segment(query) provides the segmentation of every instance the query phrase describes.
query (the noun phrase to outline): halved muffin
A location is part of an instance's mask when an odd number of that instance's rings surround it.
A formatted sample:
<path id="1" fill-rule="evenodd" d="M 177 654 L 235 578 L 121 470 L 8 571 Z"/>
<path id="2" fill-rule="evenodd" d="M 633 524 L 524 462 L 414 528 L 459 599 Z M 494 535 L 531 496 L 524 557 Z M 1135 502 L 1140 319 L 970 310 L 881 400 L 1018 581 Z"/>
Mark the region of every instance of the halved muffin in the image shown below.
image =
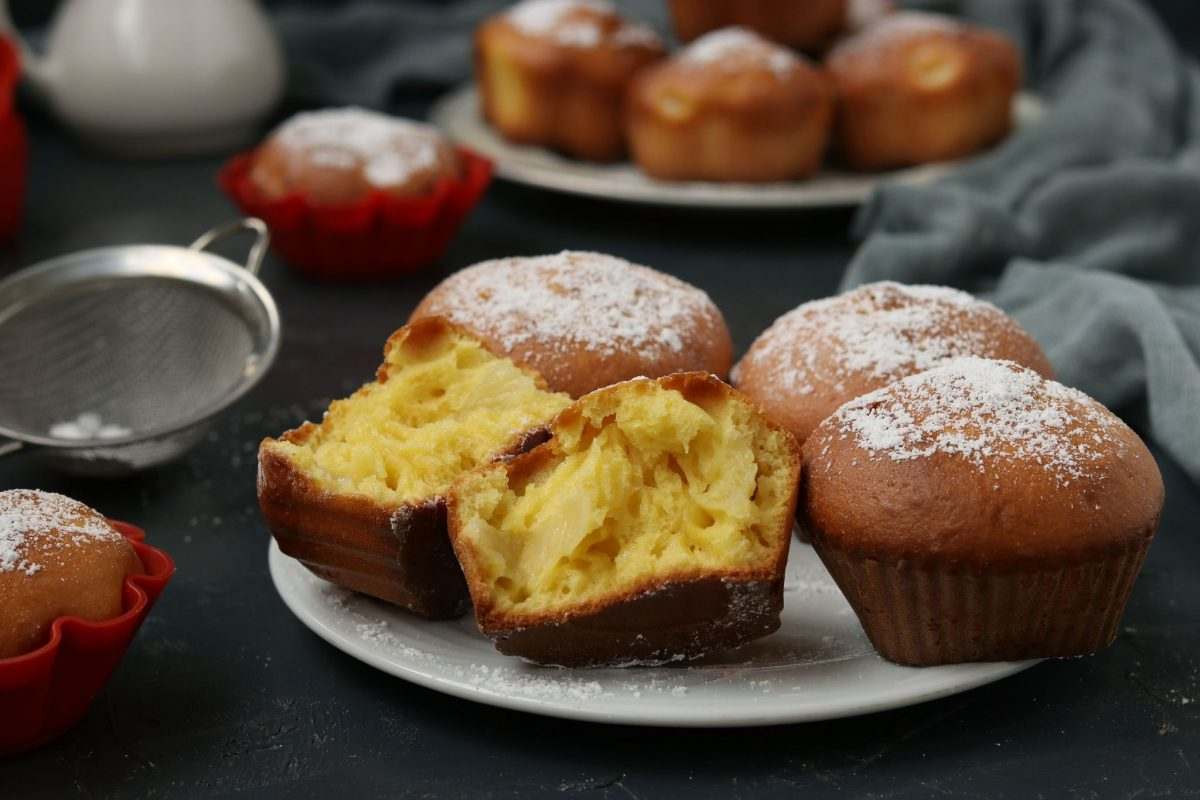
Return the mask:
<path id="1" fill-rule="evenodd" d="M 471 472 L 456 481 L 449 498 L 450 538 L 465 573 L 480 630 L 494 640 L 499 651 L 538 662 L 568 666 L 621 665 L 683 661 L 739 645 L 777 630 L 782 606 L 782 585 L 800 469 L 798 445 L 786 430 L 768 421 L 747 399 L 710 374 L 682 373 L 654 380 L 640 378 L 591 392 L 561 413 L 550 426 L 551 439 L 523 456 Z"/>
<path id="2" fill-rule="evenodd" d="M 346 399 L 333 401 L 320 424 L 307 423 L 274 439 L 263 440 L 259 453 L 258 496 L 264 519 L 283 552 L 302 561 L 311 571 L 331 582 L 399 605 L 428 618 L 458 617 L 468 606 L 466 587 L 446 536 L 445 494 L 459 473 L 503 456 L 523 451 L 545 435 L 543 425 L 570 402 L 568 396 L 546 392 L 544 380 L 535 372 L 491 352 L 478 340 L 442 318 L 432 317 L 405 326 L 388 338 L 376 379 Z"/>

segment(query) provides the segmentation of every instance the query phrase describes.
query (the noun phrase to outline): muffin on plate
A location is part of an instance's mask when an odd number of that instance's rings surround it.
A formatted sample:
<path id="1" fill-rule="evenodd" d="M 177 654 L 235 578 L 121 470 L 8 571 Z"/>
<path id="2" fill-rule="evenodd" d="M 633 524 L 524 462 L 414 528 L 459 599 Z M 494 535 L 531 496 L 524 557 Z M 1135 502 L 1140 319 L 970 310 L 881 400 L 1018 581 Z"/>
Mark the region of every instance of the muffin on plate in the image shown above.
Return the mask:
<path id="1" fill-rule="evenodd" d="M 0 492 L 0 624 L 0 659 L 17 656 L 38 648 L 47 641 L 52 623 L 60 617 L 71 616 L 92 621 L 108 620 L 122 613 L 122 596 L 125 577 L 144 572 L 133 546 L 101 515 L 82 503 L 58 494 L 20 489 Z"/>
<path id="2" fill-rule="evenodd" d="M 798 179 L 814 173 L 821 164 L 830 134 L 833 112 L 833 92 L 821 71 L 796 54 L 742 27 L 710 32 L 667 61 L 643 71 L 632 82 L 627 101 L 627 133 L 633 159 L 644 172 L 659 179 L 762 182 Z"/>
<path id="3" fill-rule="evenodd" d="M 270 227 L 273 246 L 292 267 L 314 276 L 341 279 L 390 277 L 414 271 L 437 261 L 490 181 L 491 164 L 465 149 L 456 147 L 433 126 L 359 108 L 336 108 L 298 114 L 280 124 L 256 150 L 236 156 L 221 170 L 220 183 L 233 200 L 248 214 L 262 218 Z"/>
<path id="4" fill-rule="evenodd" d="M 1164 489 L 1155 461 L 1138 436 L 1097 401 L 1011 362 L 961 357 L 851 401 L 825 420 L 803 446 L 803 475 L 799 513 L 812 536 L 814 548 L 849 601 L 875 648 L 888 660 L 918 666 L 974 661 L 1001 661 L 1087 654 L 1107 646 L 1113 639 L 1138 572 L 1158 526 Z"/>
<path id="5" fill-rule="evenodd" d="M 887 281 L 862 285 L 841 295 L 805 303 L 778 319 L 758 337 L 734 369 L 734 383 L 775 420 L 786 427 L 803 443 L 820 422 L 849 400 L 955 357 L 970 355 L 1012 360 L 1051 378 L 1054 372 L 1037 342 L 1012 319 L 994 305 L 949 287 L 901 284 Z"/>
<path id="6" fill-rule="evenodd" d="M 259 448 L 258 495 L 262 514 L 280 549 L 326 580 L 398 605 L 429 619 L 461 616 L 468 606 L 466 588 L 445 533 L 445 494 L 462 471 L 533 446 L 545 424 L 570 401 L 565 395 L 549 393 L 538 373 L 490 352 L 482 342 L 448 321 L 434 316 L 411 323 L 390 336 L 376 378 L 348 398 L 334 401 L 319 424 L 309 422 L 275 439 L 264 439 Z"/>
<path id="7" fill-rule="evenodd" d="M 516 142 L 553 148 L 576 158 L 600 161 L 616 160 L 626 152 L 621 122 L 622 102 L 628 82 L 640 70 L 666 53 L 656 33 L 644 26 L 626 22 L 604 0 L 526 0 L 485 21 L 475 35 L 475 68 L 484 117 L 505 137 Z"/>
<path id="8" fill-rule="evenodd" d="M 605 254 L 565 251 L 556 255 L 500 259 L 484 262 L 451 275 L 428 294 L 414 311 L 411 320 L 442 315 L 477 335 L 493 349 L 537 370 L 552 389 L 578 397 L 592 390 L 638 376 L 656 377 L 676 372 L 700 370 L 725 377 L 732 361 L 732 342 L 723 317 L 705 292 L 669 275 Z"/>
<path id="9" fill-rule="evenodd" d="M 834 142 L 839 156 L 851 169 L 883 170 L 964 157 L 1002 140 L 1012 128 L 1014 99 L 1022 83 L 1021 57 L 1014 43 L 1003 35 L 942 16 L 918 12 L 899 12 L 887 15 L 835 46 L 825 59 L 826 70 L 836 86 L 838 100 Z"/>
<path id="10" fill-rule="evenodd" d="M 450 536 L 465 573 L 480 628 L 502 652 L 541 663 L 571 666 L 653 664 L 684 661 L 739 645 L 777 630 L 799 468 L 799 450 L 790 434 L 766 420 L 746 399 L 711 375 L 685 372 L 656 380 L 636 379 L 592 392 L 563 411 L 550 426 L 551 439 L 524 455 L 465 474 L 452 488 L 449 504 Z"/>
<path id="11" fill-rule="evenodd" d="M 846 28 L 849 0 L 670 0 L 669 6 L 676 32 L 681 40 L 689 42 L 708 32 L 732 26 L 741 26 L 751 29 L 767 38 L 795 49 L 818 53 Z"/>

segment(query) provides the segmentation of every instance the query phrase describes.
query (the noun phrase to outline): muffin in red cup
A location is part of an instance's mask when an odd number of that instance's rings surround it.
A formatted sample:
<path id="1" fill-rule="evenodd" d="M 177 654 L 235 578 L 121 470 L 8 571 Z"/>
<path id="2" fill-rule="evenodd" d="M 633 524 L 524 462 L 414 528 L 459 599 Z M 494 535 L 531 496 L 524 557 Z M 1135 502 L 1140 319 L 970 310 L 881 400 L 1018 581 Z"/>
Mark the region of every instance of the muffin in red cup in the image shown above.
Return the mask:
<path id="1" fill-rule="evenodd" d="M 0 36 L 0 243 L 13 238 L 19 229 L 22 219 L 28 155 L 27 138 L 23 122 L 13 107 L 13 95 L 20 72 L 19 59 L 15 49 L 8 40 Z"/>
<path id="2" fill-rule="evenodd" d="M 284 122 L 256 150 L 233 157 L 218 176 L 223 189 L 245 213 L 262 218 L 270 228 L 274 248 L 291 267 L 311 276 L 333 279 L 362 279 L 394 277 L 418 271 L 439 259 L 469 212 L 479 200 L 491 179 L 491 163 L 467 150 L 456 147 L 432 126 L 354 107 L 301 113 Z"/>
<path id="3" fill-rule="evenodd" d="M 136 631 L 175 570 L 171 559 L 164 553 L 143 543 L 144 532 L 132 525 L 110 521 L 83 504 L 61 495 L 31 490 L 0 491 L 0 625 L 0 755 L 38 747 L 70 728 L 82 717 L 123 656 Z"/>

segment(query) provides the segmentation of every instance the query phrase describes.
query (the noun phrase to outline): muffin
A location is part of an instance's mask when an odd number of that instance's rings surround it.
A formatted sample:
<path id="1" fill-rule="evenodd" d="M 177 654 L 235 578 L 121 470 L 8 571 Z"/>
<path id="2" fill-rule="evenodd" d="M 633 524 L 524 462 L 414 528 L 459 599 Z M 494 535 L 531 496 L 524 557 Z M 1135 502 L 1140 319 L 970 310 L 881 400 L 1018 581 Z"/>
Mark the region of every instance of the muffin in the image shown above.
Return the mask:
<path id="1" fill-rule="evenodd" d="M 790 434 L 766 420 L 746 399 L 709 374 L 684 373 L 653 380 L 639 379 L 592 392 L 561 413 L 550 426 L 551 439 L 523 456 L 466 474 L 452 487 L 449 505 L 450 535 L 465 574 L 480 628 L 502 652 L 540 663 L 570 666 L 655 664 L 689 660 L 747 642 L 777 630 L 799 467 L 798 449 Z"/>
<path id="2" fill-rule="evenodd" d="M 491 164 L 465 149 L 457 148 L 433 126 L 359 108 L 336 108 L 298 114 L 279 125 L 257 149 L 234 157 L 222 170 L 218 181 L 245 214 L 262 218 L 270 228 L 273 246 L 290 266 L 315 277 L 341 279 L 378 278 L 406 274 L 436 262 L 486 188 L 491 178 Z"/>
<path id="3" fill-rule="evenodd" d="M 433 126 L 358 108 L 340 108 L 297 114 L 281 124 L 258 150 L 248 178 L 265 198 L 276 199 L 299 193 L 314 205 L 335 205 L 353 203 L 375 190 L 402 198 L 429 194 L 440 179 L 457 178 L 462 170 L 459 157 L 451 143 Z"/>
<path id="4" fill-rule="evenodd" d="M 867 284 L 837 296 L 805 303 L 783 316 L 758 337 L 734 369 L 734 384 L 803 443 L 820 422 L 848 400 L 955 357 L 972 356 L 1012 360 L 1051 378 L 1053 371 L 1037 342 L 1003 311 L 966 293 L 945 287 L 880 282 Z"/>
<path id="5" fill-rule="evenodd" d="M 732 343 L 723 316 L 705 292 L 675 278 L 612 256 L 595 253 L 565 251 L 556 255 L 509 258 L 484 262 L 450 276 L 426 296 L 413 313 L 412 321 L 433 315 L 444 316 L 474 333 L 495 350 L 531 367 L 544 376 L 551 389 L 578 397 L 592 390 L 638 376 L 657 377 L 675 372 L 698 370 L 726 376 L 732 360 Z"/>
<path id="6" fill-rule="evenodd" d="M 538 374 L 493 353 L 466 332 L 438 317 L 406 325 L 388 339 L 377 378 L 346 399 L 333 401 L 320 424 L 307 423 L 274 439 L 263 440 L 259 451 L 258 498 L 266 524 L 283 552 L 301 561 L 315 574 L 338 585 L 388 601 L 427 618 L 451 618 L 463 614 L 468 604 L 465 584 L 446 537 L 444 497 L 454 479 L 463 471 L 509 453 L 518 452 L 538 441 L 538 430 L 570 401 L 563 395 L 551 394 Z"/>
<path id="7" fill-rule="evenodd" d="M 429 193 L 439 180 L 459 177 L 462 167 L 460 155 L 444 135 L 431 125 L 357 107 L 345 107 L 298 113 L 277 126 L 257 150 L 248 177 L 262 196 L 274 199 L 296 194 L 317 205 L 351 204 L 375 189 L 400 198 Z"/>
<path id="8" fill-rule="evenodd" d="M 802 57 L 743 28 L 725 28 L 698 39 L 674 57 L 639 74 L 632 83 L 627 100 L 627 133 L 633 159 L 644 172 L 659 179 L 757 182 L 799 179 L 818 170 L 829 139 L 833 113 L 833 93 L 823 74 Z"/>
<path id="9" fill-rule="evenodd" d="M 664 56 L 665 51 L 656 34 L 648 28 L 625 22 L 609 3 L 598 0 L 525 0 L 506 12 L 487 19 L 475 34 L 475 68 L 484 117 L 505 137 L 515 142 L 549 147 L 580 159 L 607 161 L 620 158 L 626 152 L 621 121 L 623 96 L 629 81 L 640 69 Z"/>
<path id="10" fill-rule="evenodd" d="M 842 32 L 847 23 L 848 11 L 848 0 L 670 0 L 669 6 L 675 29 L 680 39 L 689 42 L 708 32 L 732 26 L 742 26 L 789 47 L 810 52 L 819 52 Z"/>
<path id="11" fill-rule="evenodd" d="M 0 623 L 0 659 L 23 655 L 47 643 L 53 621 L 68 616 L 90 621 L 109 620 L 122 614 L 123 588 L 126 577 L 144 572 L 133 546 L 104 517 L 87 506 L 63 495 L 20 489 L 0 492 Z"/>
<path id="12" fill-rule="evenodd" d="M 1155 462 L 1138 436 L 1097 401 L 1011 362 L 962 357 L 848 402 L 822 423 L 804 445 L 800 511 L 817 552 L 854 609 L 874 647 L 891 662 L 919 666 L 974 661 L 1000 661 L 1087 654 L 1107 646 L 1115 636 L 1126 602 L 1158 525 L 1163 502 L 1163 484 Z"/>
<path id="13" fill-rule="evenodd" d="M 826 70 L 836 86 L 838 100 L 834 142 L 840 158 L 854 170 L 883 170 L 963 157 L 987 147 L 1004 138 L 1012 127 L 1014 98 L 1022 82 L 1021 58 L 1015 45 L 1002 35 L 941 16 L 916 12 L 899 12 L 886 16 L 835 46 L 826 59 Z"/>

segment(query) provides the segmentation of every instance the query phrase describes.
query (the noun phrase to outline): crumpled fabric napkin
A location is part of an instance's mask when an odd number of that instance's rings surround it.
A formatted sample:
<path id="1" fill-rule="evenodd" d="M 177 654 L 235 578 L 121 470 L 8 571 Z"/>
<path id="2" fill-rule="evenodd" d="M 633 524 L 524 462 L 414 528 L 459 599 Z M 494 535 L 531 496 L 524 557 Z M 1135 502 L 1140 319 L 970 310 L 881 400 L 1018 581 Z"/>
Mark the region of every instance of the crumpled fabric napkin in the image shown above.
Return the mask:
<path id="1" fill-rule="evenodd" d="M 1043 345 L 1062 382 L 1082 389 L 1109 406 L 1144 418 L 1151 436 L 1196 480 L 1200 480 L 1200 156 L 1200 70 L 1179 53 L 1152 13 L 1130 0 L 964 0 L 963 17 L 1010 33 L 1024 50 L 1028 86 L 1049 104 L 1046 117 L 948 179 L 930 186 L 884 186 L 858 214 L 853 231 L 865 240 L 844 277 L 844 288 L 880 279 L 952 285 L 985 295 L 1017 318 Z"/>

